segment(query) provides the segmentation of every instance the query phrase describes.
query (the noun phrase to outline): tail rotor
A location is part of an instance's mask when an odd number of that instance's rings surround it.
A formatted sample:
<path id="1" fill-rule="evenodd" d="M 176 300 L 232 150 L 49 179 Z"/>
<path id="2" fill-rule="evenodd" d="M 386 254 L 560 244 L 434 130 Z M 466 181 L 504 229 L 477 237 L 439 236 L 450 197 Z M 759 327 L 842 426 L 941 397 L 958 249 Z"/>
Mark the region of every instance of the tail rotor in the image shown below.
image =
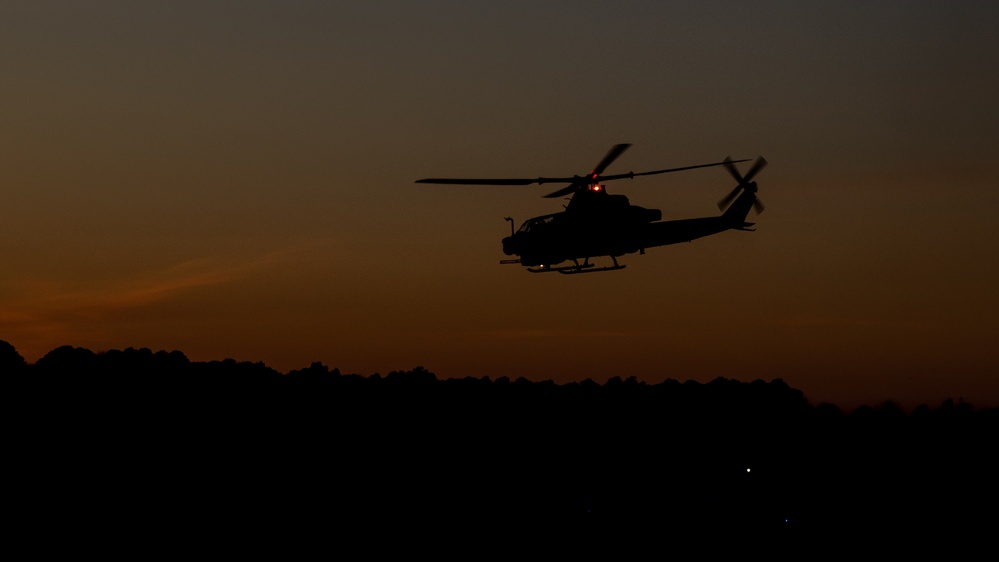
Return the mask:
<path id="1" fill-rule="evenodd" d="M 718 206 L 720 210 L 724 211 L 739 194 L 740 190 L 745 190 L 755 194 L 758 190 L 757 184 L 751 180 L 767 165 L 767 161 L 760 155 L 756 160 L 750 169 L 744 176 L 739 172 L 731 158 L 727 157 L 724 161 L 725 167 L 728 171 L 738 183 L 735 188 L 719 201 Z M 758 215 L 763 212 L 764 206 L 758 198 L 754 198 L 753 206 Z"/>

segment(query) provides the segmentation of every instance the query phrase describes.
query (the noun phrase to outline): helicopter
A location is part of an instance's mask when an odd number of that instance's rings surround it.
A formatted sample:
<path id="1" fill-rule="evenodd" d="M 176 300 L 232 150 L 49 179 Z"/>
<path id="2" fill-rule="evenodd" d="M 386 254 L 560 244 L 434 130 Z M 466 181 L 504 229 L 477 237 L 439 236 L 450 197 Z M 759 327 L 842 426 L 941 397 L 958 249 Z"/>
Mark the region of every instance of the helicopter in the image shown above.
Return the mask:
<path id="1" fill-rule="evenodd" d="M 752 179 L 768 164 L 760 155 L 743 176 L 734 164 L 750 160 L 732 160 L 729 156 L 720 162 L 649 171 L 604 175 L 604 170 L 629 148 L 631 144 L 616 144 L 588 174 L 569 177 L 507 178 L 485 179 L 432 178 L 419 179 L 414 183 L 465 185 L 523 185 L 553 183 L 569 183 L 564 187 L 543 196 L 550 199 L 572 195 L 563 211 L 529 218 L 515 232 L 513 218 L 505 217 L 511 224 L 511 235 L 502 239 L 504 255 L 518 257 L 501 260 L 500 264 L 520 264 L 533 273 L 558 272 L 562 274 L 572 274 L 619 270 L 627 267 L 617 261 L 619 257 L 636 252 L 643 255 L 648 248 L 684 242 L 730 230 L 754 231 L 754 223 L 746 222 L 750 208 L 761 214 L 764 206 L 757 196 L 758 186 Z M 716 216 L 663 221 L 661 211 L 631 204 L 626 196 L 608 193 L 604 182 L 723 165 L 738 184 L 717 204 L 722 214 Z M 613 264 L 599 267 L 590 259 L 609 256 Z"/>

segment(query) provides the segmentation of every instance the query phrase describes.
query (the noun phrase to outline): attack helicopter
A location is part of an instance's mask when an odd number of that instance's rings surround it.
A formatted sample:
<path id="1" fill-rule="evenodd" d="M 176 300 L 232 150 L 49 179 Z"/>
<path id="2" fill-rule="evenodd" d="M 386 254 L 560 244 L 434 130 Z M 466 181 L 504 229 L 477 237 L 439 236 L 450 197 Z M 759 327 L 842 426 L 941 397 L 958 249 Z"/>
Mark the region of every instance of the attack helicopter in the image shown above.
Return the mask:
<path id="1" fill-rule="evenodd" d="M 569 177 L 507 178 L 485 179 L 428 178 L 418 180 L 414 183 L 465 185 L 523 185 L 553 183 L 569 184 L 544 196 L 548 198 L 571 196 L 563 211 L 527 219 L 515 232 L 513 218 L 506 218 L 511 224 L 511 235 L 502 239 L 503 254 L 517 258 L 500 260 L 502 264 L 521 264 L 531 273 L 558 272 L 564 274 L 572 274 L 618 270 L 627 267 L 617 261 L 619 257 L 636 252 L 643 255 L 648 248 L 684 242 L 730 230 L 753 231 L 754 223 L 746 222 L 750 208 L 761 214 L 764 208 L 757 196 L 758 186 L 752 179 L 768 164 L 762 156 L 757 158 L 747 173 L 742 175 L 734 164 L 750 160 L 733 160 L 727 157 L 720 162 L 649 171 L 604 175 L 604 170 L 629 148 L 631 144 L 616 144 L 588 174 Z M 661 211 L 631 204 L 626 196 L 608 193 L 604 182 L 723 165 L 738 184 L 717 204 L 722 214 L 716 216 L 663 221 Z M 596 266 L 590 259 L 609 256 L 613 265 Z"/>

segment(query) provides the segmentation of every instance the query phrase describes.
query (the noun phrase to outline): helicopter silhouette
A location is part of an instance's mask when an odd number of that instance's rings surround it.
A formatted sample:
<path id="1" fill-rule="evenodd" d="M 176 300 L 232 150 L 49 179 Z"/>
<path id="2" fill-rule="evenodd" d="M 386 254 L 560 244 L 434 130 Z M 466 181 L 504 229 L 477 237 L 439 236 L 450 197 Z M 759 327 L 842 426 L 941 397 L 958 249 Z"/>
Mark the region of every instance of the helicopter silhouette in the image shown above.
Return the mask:
<path id="1" fill-rule="evenodd" d="M 437 178 L 420 179 L 414 183 L 469 185 L 522 185 L 569 182 L 567 186 L 543 196 L 547 199 L 572 195 L 564 211 L 530 218 L 515 231 L 512 217 L 505 218 L 511 223 L 511 235 L 502 239 L 503 254 L 518 258 L 501 260 L 501 264 L 521 264 L 533 273 L 558 271 L 564 275 L 624 269 L 617 258 L 636 252 L 643 254 L 649 248 L 684 242 L 730 230 L 752 231 L 754 223 L 746 222 L 750 208 L 761 214 L 764 208 L 757 196 L 758 186 L 752 179 L 768 164 L 763 157 L 758 157 L 747 173 L 743 176 L 734 164 L 750 161 L 727 158 L 719 162 L 644 172 L 603 175 L 604 170 L 632 145 L 616 144 L 590 173 L 583 176 L 559 177 L 477 179 Z M 717 216 L 662 221 L 662 211 L 631 204 L 626 196 L 607 192 L 602 182 L 723 165 L 738 183 L 718 204 L 721 214 Z M 609 255 L 613 264 L 598 268 L 590 259 Z"/>

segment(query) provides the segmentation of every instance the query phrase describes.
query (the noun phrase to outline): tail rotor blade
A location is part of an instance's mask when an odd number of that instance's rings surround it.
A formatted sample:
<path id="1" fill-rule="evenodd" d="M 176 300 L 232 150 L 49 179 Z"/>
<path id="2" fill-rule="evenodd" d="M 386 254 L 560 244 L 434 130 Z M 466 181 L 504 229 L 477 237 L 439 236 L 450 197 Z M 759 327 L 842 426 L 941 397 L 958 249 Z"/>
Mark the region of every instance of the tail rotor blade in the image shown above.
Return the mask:
<path id="1" fill-rule="evenodd" d="M 735 198 L 740 190 L 741 186 L 736 186 L 732 191 L 721 200 L 719 201 L 718 206 L 720 210 L 724 210 Z"/>
<path id="2" fill-rule="evenodd" d="M 740 173 L 738 171 L 730 157 L 726 157 L 724 161 L 725 167 L 726 169 L 740 185 L 744 180 Z"/>
<path id="3" fill-rule="evenodd" d="M 767 162 L 761 155 L 754 163 L 752 167 L 747 173 L 744 178 L 744 181 L 747 182 L 751 181 L 754 176 L 767 165 Z"/>

